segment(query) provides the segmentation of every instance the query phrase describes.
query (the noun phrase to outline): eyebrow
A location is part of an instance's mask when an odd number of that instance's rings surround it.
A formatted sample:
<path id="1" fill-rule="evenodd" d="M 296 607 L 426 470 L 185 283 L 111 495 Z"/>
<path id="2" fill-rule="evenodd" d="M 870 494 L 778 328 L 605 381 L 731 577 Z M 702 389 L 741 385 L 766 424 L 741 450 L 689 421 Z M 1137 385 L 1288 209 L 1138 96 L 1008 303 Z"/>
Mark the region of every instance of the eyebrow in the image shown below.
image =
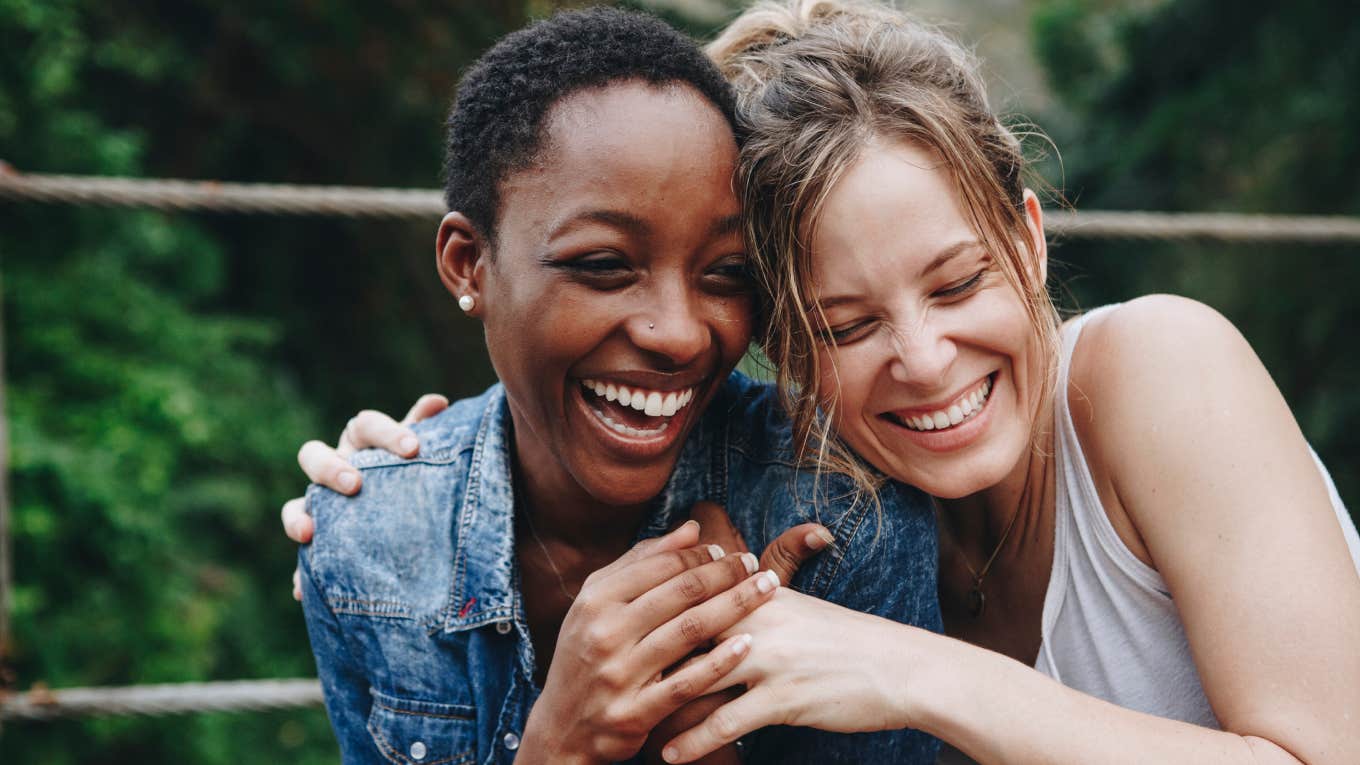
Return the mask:
<path id="1" fill-rule="evenodd" d="M 957 242 L 944 248 L 933 257 L 920 273 L 919 278 L 925 278 L 958 256 L 981 246 L 980 242 L 975 239 L 970 239 Z M 809 308 L 809 313 L 814 307 L 824 311 L 836 306 L 858 302 L 862 299 L 857 295 L 839 295 L 818 300 L 815 306 Z"/>
<path id="2" fill-rule="evenodd" d="M 551 231 L 550 237 L 556 237 L 568 232 L 583 224 L 596 223 L 618 229 L 637 236 L 644 236 L 650 233 L 651 228 L 644 220 L 630 213 L 624 211 L 608 209 L 591 209 L 573 215 Z"/>
<path id="3" fill-rule="evenodd" d="M 943 249 L 932 259 L 920 273 L 920 277 L 924 278 L 945 265 L 949 261 L 961 254 L 980 246 L 979 242 L 975 238 L 958 242 Z"/>
<path id="4" fill-rule="evenodd" d="M 647 236 L 652 230 L 646 221 L 628 212 L 609 209 L 590 209 L 574 215 L 553 229 L 550 236 L 555 237 L 568 232 L 580 225 L 588 223 L 597 223 L 621 230 L 636 236 Z M 739 231 L 741 224 L 741 214 L 732 214 L 714 221 L 709 228 L 709 237 L 715 238 Z"/>
<path id="5" fill-rule="evenodd" d="M 711 225 L 709 230 L 710 236 L 714 238 L 727 235 L 739 231 L 741 224 L 741 214 L 733 214 L 722 218 L 716 221 Z"/>

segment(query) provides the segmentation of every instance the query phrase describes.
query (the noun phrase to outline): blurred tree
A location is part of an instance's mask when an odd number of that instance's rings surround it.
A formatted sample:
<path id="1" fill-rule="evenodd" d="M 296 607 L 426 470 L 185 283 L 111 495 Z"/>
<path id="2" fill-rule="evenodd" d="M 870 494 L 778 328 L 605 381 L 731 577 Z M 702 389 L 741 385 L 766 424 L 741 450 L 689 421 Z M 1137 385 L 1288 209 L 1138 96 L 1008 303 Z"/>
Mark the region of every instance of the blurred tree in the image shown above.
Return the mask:
<path id="1" fill-rule="evenodd" d="M 1044 118 L 1062 151 L 1065 180 L 1052 162 L 1050 173 L 1083 208 L 1360 215 L 1360 89 L 1360 6 L 1346 0 L 1286 4 L 1267 0 L 1176 0 L 1127 3 L 1041 0 L 1034 18 L 1035 43 L 1063 109 Z M 1069 304 L 1091 306 L 1156 291 L 1186 294 L 1218 308 L 1238 325 L 1264 360 L 1354 513 L 1360 512 L 1360 393 L 1352 383 L 1360 373 L 1360 356 L 1353 337 L 1360 324 L 1355 285 L 1360 284 L 1360 256 L 1354 245 L 1342 247 L 1130 242 L 1068 242 L 1052 254 L 1071 265 Z"/>
<path id="2" fill-rule="evenodd" d="M 280 536 L 276 508 L 302 487 L 292 456 L 297 444 L 364 404 L 398 407 L 423 389 L 469 392 L 490 379 L 473 323 L 458 321 L 430 266 L 433 226 L 181 215 L 0 204 L 13 464 L 17 683 L 68 686 L 310 675 L 312 666 L 299 611 L 287 593 L 294 551 Z M 524 19 L 520 3 L 247 3 L 0 0 L 0 156 L 21 170 L 430 187 L 438 183 L 443 114 L 461 68 L 495 37 Z M 7 725 L 0 746 L 5 763 L 332 761 L 335 746 L 323 713 L 316 711 Z"/>

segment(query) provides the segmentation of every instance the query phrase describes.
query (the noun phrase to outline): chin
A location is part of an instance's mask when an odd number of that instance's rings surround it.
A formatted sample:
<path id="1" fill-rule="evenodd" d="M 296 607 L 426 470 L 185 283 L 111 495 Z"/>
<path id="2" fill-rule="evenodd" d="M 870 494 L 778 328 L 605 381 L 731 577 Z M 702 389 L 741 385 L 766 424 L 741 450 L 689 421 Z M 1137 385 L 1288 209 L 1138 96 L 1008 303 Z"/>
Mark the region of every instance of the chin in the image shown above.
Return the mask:
<path id="1" fill-rule="evenodd" d="M 944 455 L 922 449 L 912 449 L 883 455 L 873 463 L 892 479 L 912 486 L 941 499 L 958 499 L 982 492 L 1002 482 L 1007 477 L 1023 455 L 1026 444 L 1005 444 L 994 442 L 978 445 L 964 453 Z"/>
<path id="2" fill-rule="evenodd" d="M 579 482 L 596 501 L 609 506 L 627 506 L 649 503 L 665 490 L 674 467 L 674 462 L 668 462 L 664 468 L 632 469 L 627 468 L 619 469 L 599 468 L 587 469 Z"/>

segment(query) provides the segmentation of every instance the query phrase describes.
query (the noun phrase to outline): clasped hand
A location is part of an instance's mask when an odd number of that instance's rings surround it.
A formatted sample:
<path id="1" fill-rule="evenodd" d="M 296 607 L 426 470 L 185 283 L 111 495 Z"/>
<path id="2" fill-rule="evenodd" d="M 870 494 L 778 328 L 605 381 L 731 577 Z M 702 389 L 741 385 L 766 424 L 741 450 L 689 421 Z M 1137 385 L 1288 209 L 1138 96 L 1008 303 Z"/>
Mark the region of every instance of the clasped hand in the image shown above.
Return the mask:
<path id="1" fill-rule="evenodd" d="M 741 622 L 781 591 L 804 561 L 833 541 L 829 531 L 816 524 L 803 524 L 780 534 L 757 561 L 719 506 L 702 502 L 692 513 L 705 527 L 692 520 L 664 537 L 641 542 L 621 558 L 589 576 L 563 622 L 543 692 L 531 712 L 518 761 L 605 761 L 632 758 L 651 736 L 650 756 L 655 757 L 659 743 L 710 717 L 697 731 L 713 731 L 711 712 L 737 696 L 733 673 L 752 645 L 751 635 L 738 629 Z M 303 445 L 298 461 L 311 480 L 345 494 L 358 493 L 363 479 L 346 461 L 356 450 L 375 446 L 408 457 L 418 453 L 418 440 L 406 425 L 438 413 L 448 405 L 443 396 L 423 396 L 400 424 L 378 412 L 366 411 L 349 421 L 336 450 L 316 440 Z M 301 497 L 283 505 L 283 524 L 288 536 L 301 543 L 309 542 L 314 528 Z M 686 751 L 712 752 L 728 742 L 691 733 L 679 741 Z M 723 642 L 706 652 L 696 653 L 718 637 Z"/>

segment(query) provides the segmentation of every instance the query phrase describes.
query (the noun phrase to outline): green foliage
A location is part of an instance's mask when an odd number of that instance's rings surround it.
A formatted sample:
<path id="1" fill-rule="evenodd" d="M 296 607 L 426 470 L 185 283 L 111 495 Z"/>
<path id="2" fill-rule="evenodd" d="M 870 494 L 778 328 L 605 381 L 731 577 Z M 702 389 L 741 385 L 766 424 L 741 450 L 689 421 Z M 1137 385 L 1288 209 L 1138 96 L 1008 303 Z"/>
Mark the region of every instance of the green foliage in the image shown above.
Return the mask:
<path id="1" fill-rule="evenodd" d="M 359 404 L 398 411 L 426 389 L 464 396 L 492 379 L 476 325 L 463 319 L 432 273 L 433 221 L 417 224 L 152 213 L 0 203 L 0 254 L 13 469 L 17 685 L 69 686 L 310 675 L 313 670 L 299 611 L 287 594 L 294 549 L 280 535 L 276 508 L 301 487 L 292 454 L 302 439 L 335 430 Z M 0 0 L 0 157 L 23 170 L 235 180 L 432 187 L 439 184 L 442 117 L 461 70 L 498 35 L 550 10 L 553 2 L 272 2 Z M 1067 162 L 1067 186 L 1085 207 L 1360 213 L 1358 101 L 1351 91 L 1360 78 L 1360 34 L 1354 5 L 1176 0 L 1138 5 L 1042 0 L 1034 29 L 1064 111 L 1048 117 Z M 1354 288 L 1360 269 L 1354 250 L 1071 242 L 1054 253 L 1072 264 L 1074 301 L 1089 305 L 1160 289 L 1200 297 L 1238 322 L 1266 361 L 1353 505 L 1360 506 L 1360 395 L 1348 384 L 1356 375 Z M 323 713 L 314 711 L 8 724 L 0 735 L 4 763 L 332 761 L 335 747 Z"/>
<path id="2" fill-rule="evenodd" d="M 1189 0 L 1115 5 L 1064 0 L 1044 0 L 1034 18 L 1037 49 L 1064 109 L 1045 119 L 1063 152 L 1064 187 L 1081 208 L 1359 215 L 1360 117 L 1360 7 L 1350 2 L 1282 3 L 1265 0 Z M 1155 291 L 1193 296 L 1219 309 L 1238 325 L 1271 371 L 1313 445 L 1326 462 L 1353 513 L 1360 511 L 1360 395 L 1353 383 L 1360 371 L 1354 335 L 1360 325 L 1356 287 L 1360 282 L 1360 258 L 1355 246 L 1338 246 L 1074 241 L 1060 244 L 1051 254 L 1068 265 L 1068 305 L 1093 306 Z"/>
<path id="3" fill-rule="evenodd" d="M 281 536 L 276 508 L 303 486 L 292 456 L 303 439 L 333 428 L 360 402 L 396 407 L 426 388 L 465 393 L 489 378 L 472 323 L 458 322 L 429 265 L 434 222 L 418 226 L 162 214 L 6 203 L 0 213 L 16 561 L 14 669 L 21 689 L 39 681 L 52 687 L 309 676 L 313 668 L 299 609 L 288 594 L 295 549 Z M 462 66 L 491 39 L 523 19 L 518 6 L 337 3 L 94 3 L 87 0 L 0 0 L 0 156 L 21 170 L 430 187 L 438 183 L 442 115 Z M 0 734 L 0 759 L 8 763 L 332 761 L 336 750 L 323 711 L 8 724 Z"/>

